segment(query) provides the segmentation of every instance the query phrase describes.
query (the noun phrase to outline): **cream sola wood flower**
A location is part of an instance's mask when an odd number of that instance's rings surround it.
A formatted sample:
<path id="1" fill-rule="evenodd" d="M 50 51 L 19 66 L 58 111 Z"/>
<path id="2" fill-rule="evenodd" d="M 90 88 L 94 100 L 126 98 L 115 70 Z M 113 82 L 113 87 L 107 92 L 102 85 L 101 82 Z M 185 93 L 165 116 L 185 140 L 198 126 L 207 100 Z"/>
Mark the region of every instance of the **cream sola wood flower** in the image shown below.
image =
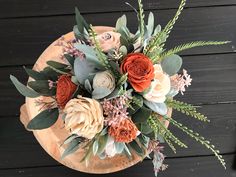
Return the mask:
<path id="1" fill-rule="evenodd" d="M 93 87 L 94 89 L 99 88 L 106 88 L 112 91 L 115 89 L 115 79 L 113 75 L 108 71 L 105 71 L 97 73 L 93 79 Z"/>
<path id="2" fill-rule="evenodd" d="M 71 131 L 72 134 L 76 134 L 82 137 L 86 138 L 91 139 L 98 133 L 102 130 L 104 121 L 103 112 L 102 108 L 99 102 L 93 99 L 78 96 L 78 98 L 71 99 L 66 105 L 64 109 L 65 114 L 66 112 L 65 121 L 65 128 Z"/>
<path id="3" fill-rule="evenodd" d="M 155 64 L 154 67 L 154 72 L 155 76 L 154 79 L 151 84 L 149 91 L 144 94 L 144 98 L 148 100 L 149 101 L 160 103 L 162 103 L 166 100 L 166 96 L 169 92 L 171 87 L 170 79 L 168 75 L 163 72 L 161 65 L 157 64 Z"/>

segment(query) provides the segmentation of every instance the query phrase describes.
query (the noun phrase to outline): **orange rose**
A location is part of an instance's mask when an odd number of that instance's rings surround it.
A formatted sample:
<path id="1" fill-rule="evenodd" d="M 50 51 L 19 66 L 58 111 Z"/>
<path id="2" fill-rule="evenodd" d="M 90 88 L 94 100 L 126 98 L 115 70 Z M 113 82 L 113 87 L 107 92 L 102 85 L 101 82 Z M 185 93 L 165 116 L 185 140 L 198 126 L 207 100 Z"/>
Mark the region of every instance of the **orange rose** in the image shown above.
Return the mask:
<path id="1" fill-rule="evenodd" d="M 136 126 L 132 121 L 131 119 L 126 119 L 128 118 L 124 119 L 117 124 L 110 127 L 109 128 L 108 132 L 110 136 L 112 136 L 115 140 L 117 142 L 123 142 L 128 143 L 134 140 L 139 134 L 140 133 Z"/>
<path id="2" fill-rule="evenodd" d="M 120 68 L 122 73 L 128 73 L 128 80 L 134 89 L 134 90 L 138 92 L 142 92 L 150 86 L 151 82 L 154 78 L 154 69 L 152 61 L 146 56 L 144 54 L 140 53 L 133 53 L 128 55 L 127 55 L 123 61 Z"/>
<path id="3" fill-rule="evenodd" d="M 57 84 L 56 97 L 57 103 L 60 109 L 63 109 L 68 101 L 72 98 L 71 97 L 75 91 L 77 87 L 76 84 L 75 84 L 71 81 L 71 77 L 67 75 L 61 75 L 58 80 Z"/>

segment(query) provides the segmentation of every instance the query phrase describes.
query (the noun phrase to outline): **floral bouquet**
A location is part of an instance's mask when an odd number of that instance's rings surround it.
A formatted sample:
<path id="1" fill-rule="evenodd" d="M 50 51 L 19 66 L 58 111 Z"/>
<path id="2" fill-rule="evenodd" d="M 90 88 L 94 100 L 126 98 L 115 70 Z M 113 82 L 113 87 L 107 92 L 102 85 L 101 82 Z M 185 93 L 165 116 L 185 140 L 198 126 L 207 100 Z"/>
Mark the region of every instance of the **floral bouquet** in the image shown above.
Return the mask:
<path id="1" fill-rule="evenodd" d="M 125 14 L 116 21 L 116 27 L 109 31 L 97 35 L 93 26 L 88 24 L 76 7 L 76 24 L 73 29 L 75 38 L 70 41 L 65 41 L 63 37 L 56 43 L 64 49 L 59 62 L 51 60 L 47 62 L 47 66 L 41 71 L 24 68 L 31 79 L 26 87 L 13 76 L 9 76 L 20 93 L 26 97 L 37 98 L 36 104 L 40 109 L 40 113 L 28 123 L 27 129 L 38 130 L 49 128 L 59 119 L 63 120 L 64 128 L 69 131 L 70 136 L 66 138 L 62 145 L 67 147 L 61 155 L 61 159 L 82 148 L 84 153 L 81 164 L 84 160 L 89 167 L 90 156 L 97 156 L 101 159 L 112 158 L 119 154 L 132 159 L 133 154 L 139 155 L 141 160 L 148 156 L 152 153 L 155 174 L 167 167 L 163 162 L 165 157 L 162 153 L 164 141 L 176 153 L 175 144 L 184 148 L 188 147 L 168 129 L 169 123 L 178 128 L 213 152 L 225 168 L 225 162 L 213 145 L 203 137 L 175 120 L 171 115 L 172 108 L 200 121 L 209 122 L 207 117 L 198 112 L 196 107 L 173 99 L 178 94 L 184 94 L 186 87 L 190 86 L 192 79 L 185 68 L 181 72 L 182 59 L 177 53 L 190 48 L 209 45 L 219 45 L 228 43 L 228 41 L 199 41 L 183 44 L 169 50 L 165 49 L 165 43 L 187 0 L 182 0 L 178 10 L 173 19 L 162 29 L 160 25 L 154 26 L 154 16 L 151 11 L 148 16 L 148 21 L 146 25 L 144 12 L 141 0 L 138 0 L 138 9 L 127 3 L 137 14 L 138 20 L 138 31 L 133 35 L 127 27 L 127 20 Z"/>

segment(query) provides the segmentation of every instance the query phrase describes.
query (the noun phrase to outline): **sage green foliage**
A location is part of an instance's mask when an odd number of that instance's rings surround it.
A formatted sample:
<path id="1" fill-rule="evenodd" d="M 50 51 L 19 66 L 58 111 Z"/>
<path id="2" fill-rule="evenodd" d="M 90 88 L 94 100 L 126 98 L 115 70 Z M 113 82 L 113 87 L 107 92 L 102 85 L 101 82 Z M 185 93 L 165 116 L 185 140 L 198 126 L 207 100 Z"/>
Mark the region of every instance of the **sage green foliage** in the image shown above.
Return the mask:
<path id="1" fill-rule="evenodd" d="M 177 71 L 179 71 L 181 67 L 183 62 L 181 57 L 175 54 L 172 55 L 167 57 L 163 60 L 162 60 L 161 64 L 163 71 L 169 75 L 170 76 L 174 75 L 175 74 L 179 72 Z"/>
<path id="2" fill-rule="evenodd" d="M 56 94 L 56 88 L 54 87 L 50 89 L 49 86 L 48 80 L 38 80 L 34 81 L 30 81 L 28 82 L 28 86 L 34 90 L 38 93 L 43 96 L 55 96 Z"/>
<path id="3" fill-rule="evenodd" d="M 47 61 L 47 63 L 48 67 L 49 67 L 56 72 L 60 74 L 68 74 L 71 70 L 68 65 L 64 64 L 54 61 L 50 60 L 51 61 Z"/>
<path id="4" fill-rule="evenodd" d="M 210 122 L 210 120 L 204 115 L 198 112 L 197 111 L 196 107 L 195 107 L 190 104 L 189 104 L 182 102 L 172 99 L 168 99 L 167 98 L 166 103 L 168 106 L 169 107 L 174 109 L 182 113 L 195 118 L 201 121 L 206 122 Z"/>
<path id="5" fill-rule="evenodd" d="M 153 130 L 157 137 L 157 134 L 160 134 L 164 139 L 168 139 L 172 141 L 176 144 L 180 146 L 181 147 L 187 148 L 187 145 L 186 145 L 182 142 L 170 132 L 171 131 L 167 129 L 163 123 L 163 122 L 160 121 L 159 116 L 160 115 L 154 114 L 153 115 L 149 117 L 147 121 L 149 125 Z"/>
<path id="6" fill-rule="evenodd" d="M 74 153 L 75 152 L 81 147 L 81 143 L 83 140 L 83 138 L 77 136 L 73 134 L 74 135 L 72 135 L 65 140 L 64 144 L 68 144 L 68 145 L 63 153 L 61 157 L 61 159 L 63 159 L 70 154 Z"/>
<path id="7" fill-rule="evenodd" d="M 51 127 L 57 120 L 59 115 L 59 113 L 58 108 L 53 108 L 55 109 L 48 109 L 41 112 L 28 123 L 27 128 L 30 129 L 35 130 L 39 130 Z"/>
<path id="8" fill-rule="evenodd" d="M 170 33 L 173 28 L 174 25 L 178 19 L 186 3 L 186 0 L 182 0 L 178 9 L 173 19 L 168 22 L 168 23 L 162 31 L 156 34 L 153 38 L 148 44 L 144 50 L 144 54 L 148 56 L 152 59 L 153 59 L 153 56 L 152 53 L 154 49 L 155 51 L 157 48 L 159 51 L 162 50 L 168 37 Z M 160 49 L 158 49 L 159 47 Z"/>
<path id="9" fill-rule="evenodd" d="M 10 78 L 12 82 L 16 88 L 23 96 L 31 98 L 35 98 L 40 96 L 40 94 L 33 90 L 29 88 L 20 82 L 19 82 L 17 78 L 12 75 L 10 75 Z"/>
<path id="10" fill-rule="evenodd" d="M 160 55 L 159 60 L 160 61 L 161 61 L 166 58 L 174 54 L 176 54 L 182 51 L 196 47 L 206 46 L 215 45 L 220 45 L 227 44 L 231 41 L 194 41 L 196 42 L 192 42 L 180 45 L 174 48 L 164 52 Z M 155 62 L 155 59 L 154 60 Z"/>
<path id="11" fill-rule="evenodd" d="M 26 72 L 29 76 L 30 77 L 36 80 L 47 80 L 48 78 L 46 76 L 39 72 L 25 67 L 22 68 L 24 68 Z"/>
<path id="12" fill-rule="evenodd" d="M 218 159 L 224 168 L 226 169 L 226 164 L 222 156 L 222 155 L 218 154 L 220 153 L 219 150 L 215 149 L 215 146 L 213 145 L 207 140 L 203 137 L 197 133 L 192 131 L 192 130 L 189 129 L 185 126 L 180 123 L 179 123 L 173 119 L 169 117 L 165 116 L 165 119 L 169 121 L 175 126 L 184 132 L 192 138 L 196 140 L 198 142 L 199 142 L 214 153 L 214 154 Z"/>

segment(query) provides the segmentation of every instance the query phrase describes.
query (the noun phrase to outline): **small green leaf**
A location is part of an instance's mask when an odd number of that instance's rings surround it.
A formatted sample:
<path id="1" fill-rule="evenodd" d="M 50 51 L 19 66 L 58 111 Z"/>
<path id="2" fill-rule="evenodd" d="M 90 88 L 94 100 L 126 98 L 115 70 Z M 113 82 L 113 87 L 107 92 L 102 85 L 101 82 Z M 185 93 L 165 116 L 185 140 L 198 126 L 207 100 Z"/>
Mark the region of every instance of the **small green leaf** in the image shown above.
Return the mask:
<path id="1" fill-rule="evenodd" d="M 45 110 L 41 112 L 28 123 L 27 128 L 29 129 L 38 130 L 45 129 L 50 127 L 57 121 L 59 114 L 58 108 L 53 108 L 55 109 Z"/>
<path id="2" fill-rule="evenodd" d="M 13 83 L 18 91 L 24 96 L 26 97 L 35 98 L 40 96 L 40 94 L 24 85 L 18 81 L 18 79 L 12 75 L 10 75 L 10 78 Z"/>
<path id="3" fill-rule="evenodd" d="M 116 153 L 117 152 L 119 154 L 123 152 L 124 148 L 124 143 L 120 142 L 115 142 Z"/>
<path id="4" fill-rule="evenodd" d="M 75 8 L 76 20 L 76 21 L 78 29 L 80 32 L 80 33 L 84 34 L 84 27 L 87 31 L 91 28 L 89 26 L 83 17 L 80 13 L 77 7 Z"/>
<path id="5" fill-rule="evenodd" d="M 138 111 L 132 115 L 132 120 L 136 123 L 146 122 L 150 115 L 151 115 L 152 111 L 149 109 L 144 107 L 140 107 L 142 108 L 138 109 Z"/>
<path id="6" fill-rule="evenodd" d="M 148 126 L 147 122 L 143 122 L 142 121 L 140 130 L 143 134 L 147 135 L 153 132 L 153 131 L 149 125 Z"/>
<path id="7" fill-rule="evenodd" d="M 90 93 L 92 92 L 92 87 L 89 80 L 87 79 L 86 78 L 84 86 L 86 90 Z"/>
<path id="8" fill-rule="evenodd" d="M 152 110 L 157 113 L 161 115 L 166 115 L 168 110 L 166 104 L 164 103 L 158 103 L 152 102 L 145 100 L 144 99 L 144 104 Z"/>
<path id="9" fill-rule="evenodd" d="M 147 28 L 148 36 L 151 36 L 153 32 L 154 28 L 154 16 L 152 12 L 150 12 L 148 18 L 148 23 Z"/>
<path id="10" fill-rule="evenodd" d="M 129 143 L 130 146 L 139 156 L 143 156 L 144 155 L 144 151 L 143 150 L 134 139 L 131 143 Z"/>
<path id="11" fill-rule="evenodd" d="M 174 55 L 169 56 L 163 59 L 161 63 L 161 64 L 163 71 L 167 73 L 167 74 L 171 76 L 177 73 L 180 69 L 182 65 L 182 58 L 179 56 L 174 54 Z"/>
<path id="12" fill-rule="evenodd" d="M 68 144 L 72 142 L 70 141 L 72 141 L 76 138 L 78 138 L 78 135 L 77 134 L 73 134 L 71 135 L 65 139 L 66 140 L 62 143 L 64 144 Z"/>
<path id="13" fill-rule="evenodd" d="M 90 74 L 94 73 L 98 72 L 97 71 L 93 64 L 84 59 L 76 58 L 74 64 L 74 72 L 76 77 L 79 82 L 79 83 L 83 85 L 84 84 L 86 79 L 88 79 Z"/>
<path id="14" fill-rule="evenodd" d="M 123 27 L 125 26 L 125 28 L 127 24 L 127 20 L 126 15 L 123 15 L 119 18 L 118 19 L 116 23 L 116 31 L 118 31 Z"/>
<path id="15" fill-rule="evenodd" d="M 48 66 L 46 67 L 41 71 L 39 72 L 45 75 L 45 77 L 46 75 L 48 79 L 53 81 L 57 81 L 59 76 L 61 75 L 61 74 L 57 72 Z"/>
<path id="16" fill-rule="evenodd" d="M 128 79 L 127 75 L 129 74 L 125 73 L 127 74 L 122 75 L 118 81 L 117 84 L 119 86 L 123 85 L 127 80 Z"/>
<path id="17" fill-rule="evenodd" d="M 65 158 L 66 156 L 73 153 L 79 149 L 81 141 L 81 138 L 79 137 L 75 138 L 70 142 L 70 143 L 63 153 L 61 157 L 61 159 Z"/>
<path id="18" fill-rule="evenodd" d="M 95 156 L 97 152 L 99 147 L 98 140 L 96 140 L 95 142 L 94 140 L 93 147 L 93 153 Z"/>
<path id="19" fill-rule="evenodd" d="M 51 88 L 50 90 L 49 85 L 49 84 L 47 80 L 38 80 L 36 81 L 32 81 L 28 82 L 29 87 L 30 87 L 37 92 L 45 96 L 54 96 L 56 93 L 56 88 Z"/>
<path id="20" fill-rule="evenodd" d="M 54 61 L 50 60 L 51 61 L 47 61 L 48 66 L 55 71 L 61 74 L 67 74 L 72 70 L 70 70 L 68 65 Z"/>
<path id="21" fill-rule="evenodd" d="M 75 58 L 68 54 L 64 54 L 65 59 L 69 62 L 71 66 L 74 66 L 74 62 Z"/>
<path id="22" fill-rule="evenodd" d="M 97 154 L 99 154 L 103 153 L 104 150 L 108 140 L 108 134 L 107 134 L 103 136 L 100 136 L 98 142 L 99 146 L 97 152 Z"/>
<path id="23" fill-rule="evenodd" d="M 46 80 L 49 78 L 45 77 L 45 75 L 37 71 L 24 67 L 25 70 L 28 75 L 32 78 L 36 80 Z"/>
<path id="24" fill-rule="evenodd" d="M 85 59 L 94 64 L 97 68 L 101 69 L 105 69 L 104 68 L 100 61 L 99 60 L 93 47 L 83 44 L 80 44 L 76 43 L 75 46 L 75 48 L 84 53 L 85 55 Z"/>
<path id="25" fill-rule="evenodd" d="M 110 95 L 112 91 L 110 89 L 102 87 L 97 87 L 93 90 L 92 94 L 92 98 L 95 99 L 101 99 L 109 95 L 109 93 Z"/>
<path id="26" fill-rule="evenodd" d="M 128 52 L 126 46 L 122 45 L 124 46 L 121 46 L 119 49 L 119 53 L 120 51 L 123 55 L 123 56 L 127 55 Z"/>

